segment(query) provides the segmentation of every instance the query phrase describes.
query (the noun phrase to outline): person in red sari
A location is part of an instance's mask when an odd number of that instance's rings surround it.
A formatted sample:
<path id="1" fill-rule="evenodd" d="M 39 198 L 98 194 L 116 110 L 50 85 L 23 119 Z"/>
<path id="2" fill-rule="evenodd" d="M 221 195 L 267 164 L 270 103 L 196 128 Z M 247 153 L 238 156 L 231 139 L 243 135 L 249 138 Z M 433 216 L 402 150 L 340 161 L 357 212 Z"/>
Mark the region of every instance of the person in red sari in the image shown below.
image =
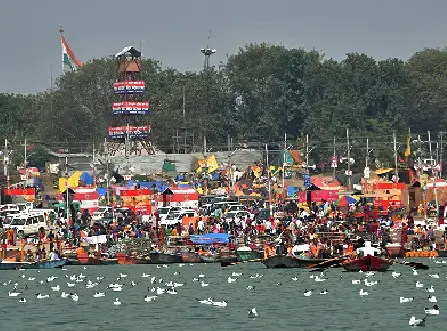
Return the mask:
<path id="1" fill-rule="evenodd" d="M 405 248 L 408 240 L 408 229 L 406 224 L 404 223 L 402 223 L 401 234 L 401 238 L 400 243 L 402 248 Z"/>

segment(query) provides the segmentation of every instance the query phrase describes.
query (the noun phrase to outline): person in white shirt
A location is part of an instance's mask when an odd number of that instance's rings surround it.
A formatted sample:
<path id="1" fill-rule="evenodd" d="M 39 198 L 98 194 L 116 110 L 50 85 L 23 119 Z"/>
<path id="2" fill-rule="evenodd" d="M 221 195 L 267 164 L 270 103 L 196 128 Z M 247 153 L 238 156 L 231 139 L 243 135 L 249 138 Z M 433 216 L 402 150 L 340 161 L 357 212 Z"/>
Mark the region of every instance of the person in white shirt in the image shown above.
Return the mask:
<path id="1" fill-rule="evenodd" d="M 205 225 L 204 221 L 201 219 L 200 219 L 197 224 L 198 233 L 199 235 L 203 234 Z"/>

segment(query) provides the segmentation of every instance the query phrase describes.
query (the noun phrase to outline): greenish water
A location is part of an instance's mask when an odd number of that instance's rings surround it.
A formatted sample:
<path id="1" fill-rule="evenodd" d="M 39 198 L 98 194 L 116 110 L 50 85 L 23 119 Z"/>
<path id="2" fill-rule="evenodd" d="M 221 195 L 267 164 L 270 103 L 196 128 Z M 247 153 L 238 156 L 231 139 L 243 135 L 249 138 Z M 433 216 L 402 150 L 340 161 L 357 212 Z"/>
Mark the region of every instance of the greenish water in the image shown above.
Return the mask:
<path id="1" fill-rule="evenodd" d="M 21 330 L 90 330 L 195 330 L 199 331 L 220 330 L 304 330 L 308 331 L 327 330 L 391 330 L 396 331 L 409 329 L 408 321 L 413 314 L 417 318 L 424 317 L 424 307 L 431 308 L 433 304 L 428 301 L 429 293 L 425 293 L 425 287 L 433 285 L 440 309 L 440 315 L 427 317 L 425 330 L 445 330 L 447 295 L 444 288 L 447 273 L 447 264 L 437 264 L 426 259 L 421 261 L 430 265 L 430 270 L 419 270 L 415 277 L 410 267 L 394 264 L 391 269 L 402 273 L 401 277 L 393 279 L 390 272 L 377 274 L 367 279 L 380 281 L 377 286 L 352 285 L 350 280 L 365 278 L 364 274 L 343 272 L 339 269 L 327 270 L 327 281 L 319 282 L 309 278 L 320 274 L 297 269 L 268 270 L 261 264 L 250 263 L 224 268 L 218 264 L 172 265 L 167 269 L 149 265 L 88 266 L 85 270 L 83 266 L 67 266 L 67 270 L 48 270 L 0 271 L 1 327 L 8 331 Z M 152 302 L 144 302 L 144 295 L 155 295 L 147 291 L 148 287 L 159 286 L 150 284 L 150 278 L 142 278 L 143 272 L 164 279 L 164 283 L 172 281 L 186 285 L 177 288 L 178 295 L 161 294 Z M 26 297 L 27 303 L 19 303 L 19 297 L 9 297 L 8 293 L 16 281 L 21 289 L 26 283 L 29 287 L 21 296 Z M 212 296 L 216 301 L 227 300 L 228 306 L 222 308 L 198 303 L 194 298 L 205 299 Z M 82 274 L 87 276 L 83 282 L 69 288 L 66 283 L 76 283 L 64 277 Z M 89 289 L 84 286 L 90 278 L 94 283 L 99 275 L 105 277 L 97 287 Z M 124 283 L 123 292 L 113 292 L 106 287 L 112 283 Z M 61 298 L 61 292 L 73 292 L 79 296 L 78 303 L 69 298 Z M 227 279 L 234 272 L 245 273 L 230 285 Z M 206 275 L 202 280 L 210 286 L 204 287 L 192 280 L 200 274 Z M 261 316 L 248 319 L 247 311 L 255 307 Z M 399 296 L 415 298 L 413 303 L 399 303 Z M 39 280 L 44 280 L 49 276 L 58 276 L 50 283 L 38 284 Z M 36 299 L 35 293 L 49 294 L 50 298 Z M 303 295 L 304 289 L 314 289 L 310 298 Z M 94 292 L 106 292 L 106 297 L 94 298 Z M 370 293 L 362 298 L 359 293 L 360 287 Z M 440 279 L 431 279 L 428 274 L 440 273 Z M 52 292 L 51 287 L 60 284 L 60 292 Z M 424 284 L 424 288 L 415 288 L 417 279 Z M 117 297 L 123 303 L 118 306 L 112 304 Z M 320 290 L 328 290 L 328 295 L 319 295 Z M 129 275 L 118 281 L 120 273 Z M 132 280 L 138 284 L 134 287 L 129 286 Z M 257 273 L 264 277 L 251 279 Z M 254 290 L 247 290 L 248 285 L 255 286 Z M 12 285 L 1 286 L 10 280 Z M 28 277 L 37 277 L 33 282 Z M 298 277 L 296 282 L 291 277 Z"/>

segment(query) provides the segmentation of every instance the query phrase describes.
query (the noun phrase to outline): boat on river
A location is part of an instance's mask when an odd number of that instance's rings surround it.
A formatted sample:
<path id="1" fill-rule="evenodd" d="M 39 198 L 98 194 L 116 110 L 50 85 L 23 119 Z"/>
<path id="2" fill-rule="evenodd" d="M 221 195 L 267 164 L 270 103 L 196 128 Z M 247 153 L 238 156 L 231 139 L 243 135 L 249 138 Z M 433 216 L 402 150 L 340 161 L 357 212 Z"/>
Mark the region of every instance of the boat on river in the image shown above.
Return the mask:
<path id="1" fill-rule="evenodd" d="M 238 261 L 242 262 L 251 261 L 262 259 L 264 258 L 264 253 L 263 251 L 253 250 L 252 248 L 245 246 L 241 247 L 239 247 L 236 251 L 236 255 L 238 259 Z"/>
<path id="2" fill-rule="evenodd" d="M 268 269 L 275 268 L 313 268 L 319 264 L 328 260 L 324 259 L 305 259 L 293 256 L 287 255 L 273 255 L 261 261 Z"/>
<path id="3" fill-rule="evenodd" d="M 216 254 L 203 254 L 198 256 L 201 262 L 206 263 L 213 263 L 220 262 L 221 260 L 220 255 Z"/>
<path id="4" fill-rule="evenodd" d="M 66 264 L 66 260 L 65 259 L 61 259 L 59 260 L 54 260 L 34 262 L 25 262 L 5 261 L 1 261 L 0 264 L 0 270 L 7 270 L 30 269 L 50 269 L 61 268 Z"/>
<path id="5" fill-rule="evenodd" d="M 116 264 L 118 263 L 117 259 L 111 259 L 106 256 L 101 255 L 101 253 L 97 252 L 96 252 L 92 254 L 83 253 L 67 254 L 65 254 L 66 260 L 66 264 L 69 265 L 105 265 Z"/>
<path id="6" fill-rule="evenodd" d="M 344 270 L 357 272 L 362 271 L 364 272 L 369 271 L 375 271 L 380 272 L 388 270 L 393 263 L 392 261 L 379 258 L 369 254 L 365 256 L 357 259 L 342 262 L 342 266 Z"/>
<path id="7" fill-rule="evenodd" d="M 163 264 L 182 263 L 183 261 L 182 256 L 179 254 L 172 253 L 152 252 L 148 254 L 150 255 L 149 256 L 151 263 L 158 264 Z"/>

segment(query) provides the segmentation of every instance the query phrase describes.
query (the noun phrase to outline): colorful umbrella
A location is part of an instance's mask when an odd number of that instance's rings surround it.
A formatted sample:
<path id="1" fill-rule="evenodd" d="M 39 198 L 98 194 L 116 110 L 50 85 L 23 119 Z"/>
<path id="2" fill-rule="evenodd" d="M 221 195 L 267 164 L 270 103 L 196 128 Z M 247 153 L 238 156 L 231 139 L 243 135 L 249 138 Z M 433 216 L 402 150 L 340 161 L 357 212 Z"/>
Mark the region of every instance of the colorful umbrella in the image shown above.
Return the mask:
<path id="1" fill-rule="evenodd" d="M 344 196 L 335 201 L 335 205 L 338 206 L 349 206 L 349 205 L 357 203 L 357 200 L 354 198 L 350 196 Z"/>

